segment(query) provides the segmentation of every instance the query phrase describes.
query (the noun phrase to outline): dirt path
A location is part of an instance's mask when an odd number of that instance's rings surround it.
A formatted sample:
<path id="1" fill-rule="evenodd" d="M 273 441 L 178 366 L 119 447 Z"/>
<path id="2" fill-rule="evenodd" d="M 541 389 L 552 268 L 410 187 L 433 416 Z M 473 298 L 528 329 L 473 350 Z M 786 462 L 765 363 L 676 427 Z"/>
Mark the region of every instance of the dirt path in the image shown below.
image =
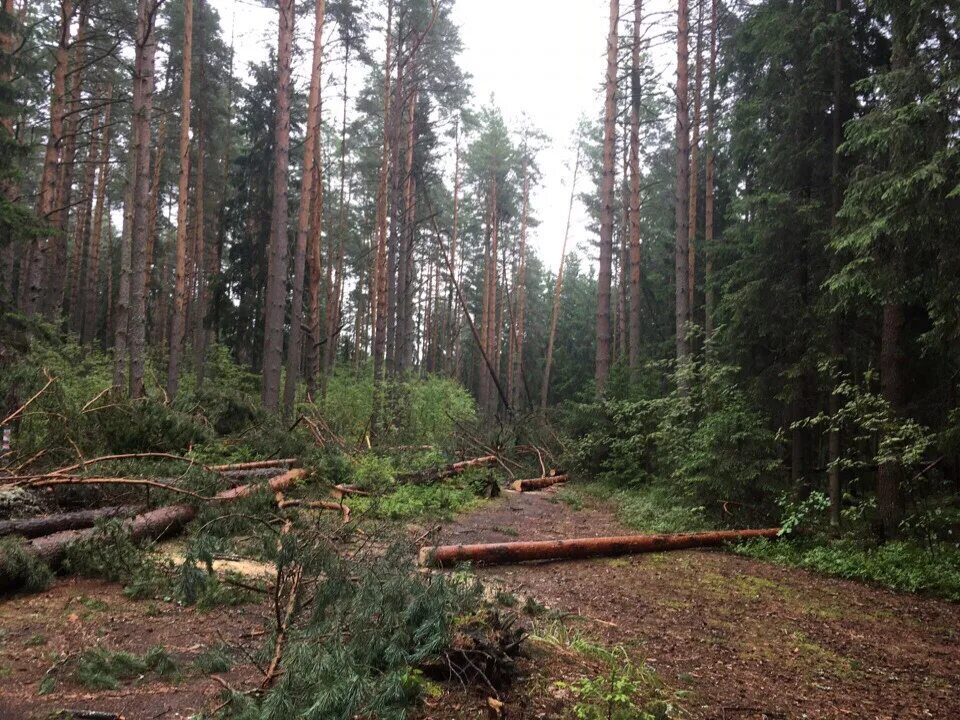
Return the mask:
<path id="1" fill-rule="evenodd" d="M 584 632 L 608 645 L 623 645 L 637 662 L 645 661 L 681 698 L 685 717 L 739 720 L 754 718 L 851 718 L 860 719 L 960 718 L 960 606 L 889 591 L 755 561 L 719 551 L 687 551 L 613 559 L 558 562 L 480 569 L 476 573 L 521 596 L 533 597 L 553 610 L 581 616 Z M 609 508 L 597 502 L 578 509 L 559 501 L 554 491 L 507 495 L 441 529 L 441 540 L 452 543 L 544 539 L 625 533 Z M 519 707 L 511 717 L 554 717 Z"/>

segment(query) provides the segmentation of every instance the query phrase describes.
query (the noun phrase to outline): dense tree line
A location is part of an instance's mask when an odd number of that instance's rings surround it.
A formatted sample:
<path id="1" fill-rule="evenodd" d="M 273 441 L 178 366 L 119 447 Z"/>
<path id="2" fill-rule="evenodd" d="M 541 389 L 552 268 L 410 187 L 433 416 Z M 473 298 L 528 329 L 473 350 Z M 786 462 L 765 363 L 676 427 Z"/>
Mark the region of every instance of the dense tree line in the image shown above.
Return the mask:
<path id="1" fill-rule="evenodd" d="M 782 432 L 770 445 L 788 487 L 827 490 L 838 523 L 844 493 L 874 497 L 883 534 L 894 534 L 928 465 L 946 482 L 958 482 L 959 250 L 953 231 L 960 220 L 958 129 L 960 43 L 957 8 L 948 1 L 770 0 L 745 4 L 681 0 L 670 23 L 635 3 L 610 2 L 603 106 L 577 130 L 572 149 L 570 203 L 582 201 L 592 221 L 587 237 L 564 237 L 563 262 L 554 276 L 530 247 L 538 216 L 568 209 L 532 207 L 544 137 L 529 122 L 510 127 L 495 104 L 478 105 L 457 59 L 462 45 L 447 0 L 278 0 L 278 42 L 267 62 L 239 69 L 219 18 L 206 0 L 4 2 L 0 18 L 0 268 L 3 306 L 113 354 L 115 386 L 131 396 L 178 394 L 185 373 L 200 386 L 218 348 L 262 376 L 262 405 L 289 416 L 300 399 L 320 402 L 336 369 L 373 375 L 372 434 L 383 432 L 403 401 L 396 383 L 428 373 L 450 375 L 470 387 L 486 420 L 507 422 L 565 400 L 672 399 L 700 403 L 717 381 L 736 388 L 760 433 Z M 653 61 L 676 47 L 676 75 L 664 82 Z M 310 67 L 304 87 L 291 79 L 297 61 Z"/>

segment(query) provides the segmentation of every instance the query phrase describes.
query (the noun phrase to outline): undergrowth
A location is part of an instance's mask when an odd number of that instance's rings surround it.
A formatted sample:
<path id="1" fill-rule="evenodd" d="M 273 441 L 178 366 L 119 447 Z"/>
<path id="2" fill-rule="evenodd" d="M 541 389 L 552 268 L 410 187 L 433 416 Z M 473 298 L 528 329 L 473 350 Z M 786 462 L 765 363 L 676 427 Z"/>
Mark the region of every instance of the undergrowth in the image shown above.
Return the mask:
<path id="1" fill-rule="evenodd" d="M 619 521 L 629 528 L 644 532 L 661 533 L 694 532 L 711 529 L 715 525 L 703 508 L 678 495 L 667 484 L 657 483 L 643 485 L 619 486 L 610 480 L 574 484 L 562 487 L 558 494 L 560 500 L 576 506 L 591 498 L 609 501 L 614 505 Z"/>
<path id="2" fill-rule="evenodd" d="M 756 558 L 808 569 L 843 578 L 876 583 L 897 590 L 935 595 L 960 602 L 960 549 L 955 545 L 940 543 L 927 549 L 912 541 L 901 541 L 869 546 L 852 539 L 810 541 L 812 540 L 784 538 L 772 541 L 763 539 L 754 540 L 736 545 L 737 552 Z"/>

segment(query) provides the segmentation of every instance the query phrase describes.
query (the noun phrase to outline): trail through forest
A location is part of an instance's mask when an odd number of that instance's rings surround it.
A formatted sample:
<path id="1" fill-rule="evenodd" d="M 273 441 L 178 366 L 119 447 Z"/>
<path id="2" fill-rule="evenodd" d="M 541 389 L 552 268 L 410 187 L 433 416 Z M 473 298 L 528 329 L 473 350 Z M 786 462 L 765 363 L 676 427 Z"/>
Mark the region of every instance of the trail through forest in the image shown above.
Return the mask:
<path id="1" fill-rule="evenodd" d="M 584 635 L 608 646 L 623 645 L 635 663 L 647 663 L 671 691 L 686 717 L 719 719 L 774 718 L 960 718 L 960 605 L 893 592 L 744 558 L 724 551 L 685 551 L 610 559 L 538 563 L 477 569 L 477 575 L 522 598 L 533 597 L 555 613 L 567 613 Z M 444 543 L 492 542 L 596 536 L 629 532 L 619 525 L 610 506 L 599 502 L 564 502 L 562 491 L 551 490 L 535 493 L 512 493 L 446 526 L 440 534 Z M 534 670 L 525 690 L 516 694 L 508 717 L 550 717 L 551 680 Z M 561 695 L 551 710 L 563 705 Z"/>
<path id="2" fill-rule="evenodd" d="M 582 642 L 610 650 L 626 664 L 640 669 L 655 696 L 671 705 L 670 718 L 736 719 L 798 718 L 954 718 L 960 716 L 960 642 L 960 605 L 894 592 L 747 559 L 725 551 L 683 551 L 609 559 L 537 563 L 473 569 L 495 602 L 520 615 L 531 631 L 515 682 L 496 718 L 574 718 L 576 683 L 605 671 L 582 650 Z M 43 717 L 52 710 L 68 708 L 116 712 L 128 718 L 183 717 L 219 706 L 222 689 L 254 687 L 263 672 L 254 664 L 271 608 L 267 602 L 203 611 L 173 603 L 129 600 L 117 583 L 65 577 L 44 593 L 15 597 L 0 605 L 0 670 L 3 683 L 0 718 Z M 510 492 L 460 516 L 433 531 L 430 542 L 463 543 L 597 536 L 626 533 L 609 504 L 554 487 L 542 492 Z M 155 668 L 139 668 L 119 687 L 83 685 L 60 669 L 94 645 L 147 658 L 151 648 L 162 647 L 177 668 L 168 675 Z M 413 717 L 446 720 L 489 716 L 487 692 L 448 683 L 427 694 Z M 217 667 L 216 648 L 228 648 L 233 661 Z M 408 525 L 408 532 L 424 539 L 423 528 Z"/>

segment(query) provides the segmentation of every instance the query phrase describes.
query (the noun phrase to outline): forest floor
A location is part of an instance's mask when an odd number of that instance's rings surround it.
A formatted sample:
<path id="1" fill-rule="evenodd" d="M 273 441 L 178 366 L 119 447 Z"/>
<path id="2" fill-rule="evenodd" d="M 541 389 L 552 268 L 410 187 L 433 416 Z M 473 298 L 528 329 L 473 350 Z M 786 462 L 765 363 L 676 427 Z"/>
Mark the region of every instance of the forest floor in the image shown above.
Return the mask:
<path id="1" fill-rule="evenodd" d="M 824 718 L 886 719 L 923 718 L 960 718 L 960 605 L 886 590 L 748 559 L 724 551 L 685 551 L 620 558 L 540 563 L 476 569 L 478 576 L 521 598 L 533 597 L 569 627 L 608 648 L 621 646 L 637 666 L 647 665 L 659 680 L 659 694 L 677 708 L 679 717 L 730 720 Z M 445 526 L 440 537 L 444 543 L 496 542 L 628 534 L 607 504 L 590 499 L 564 503 L 554 489 L 537 493 L 510 494 Z M 551 650 L 536 633 L 548 622 L 535 620 L 531 648 L 534 662 L 524 668 L 530 673 L 508 705 L 508 718 L 558 717 L 568 701 L 550 676 L 551 662 L 542 667 L 536 662 L 538 650 Z"/>
<path id="2" fill-rule="evenodd" d="M 668 717 L 737 720 L 767 718 L 934 718 L 946 720 L 960 715 L 960 605 L 885 590 L 747 559 L 723 551 L 688 551 L 620 558 L 542 563 L 475 569 L 501 605 L 512 606 L 530 625 L 528 648 L 502 718 L 573 718 L 574 704 L 586 702 L 576 682 L 604 677 L 614 663 L 645 688 L 641 691 L 673 708 Z M 52 710 L 82 708 L 122 713 L 127 719 L 180 719 L 217 706 L 224 684 L 252 688 L 261 676 L 253 661 L 271 610 L 269 603 L 202 611 L 170 603 L 128 600 L 118 584 L 69 577 L 58 581 L 47 591 L 0 601 L 0 720 L 48 717 Z M 567 496 L 553 489 L 537 493 L 509 493 L 445 524 L 436 535 L 444 543 L 546 539 L 626 533 L 609 505 L 597 500 L 562 500 Z M 143 656 L 153 646 L 163 646 L 178 668 L 170 677 L 147 671 L 113 689 L 91 690 L 60 671 L 64 663 L 95 644 Z M 488 717 L 487 693 L 446 686 L 428 694 L 417 717 L 441 720 Z M 215 675 L 201 666 L 204 653 L 220 644 L 233 648 L 233 668 Z M 589 648 L 606 648 L 606 659 Z"/>

